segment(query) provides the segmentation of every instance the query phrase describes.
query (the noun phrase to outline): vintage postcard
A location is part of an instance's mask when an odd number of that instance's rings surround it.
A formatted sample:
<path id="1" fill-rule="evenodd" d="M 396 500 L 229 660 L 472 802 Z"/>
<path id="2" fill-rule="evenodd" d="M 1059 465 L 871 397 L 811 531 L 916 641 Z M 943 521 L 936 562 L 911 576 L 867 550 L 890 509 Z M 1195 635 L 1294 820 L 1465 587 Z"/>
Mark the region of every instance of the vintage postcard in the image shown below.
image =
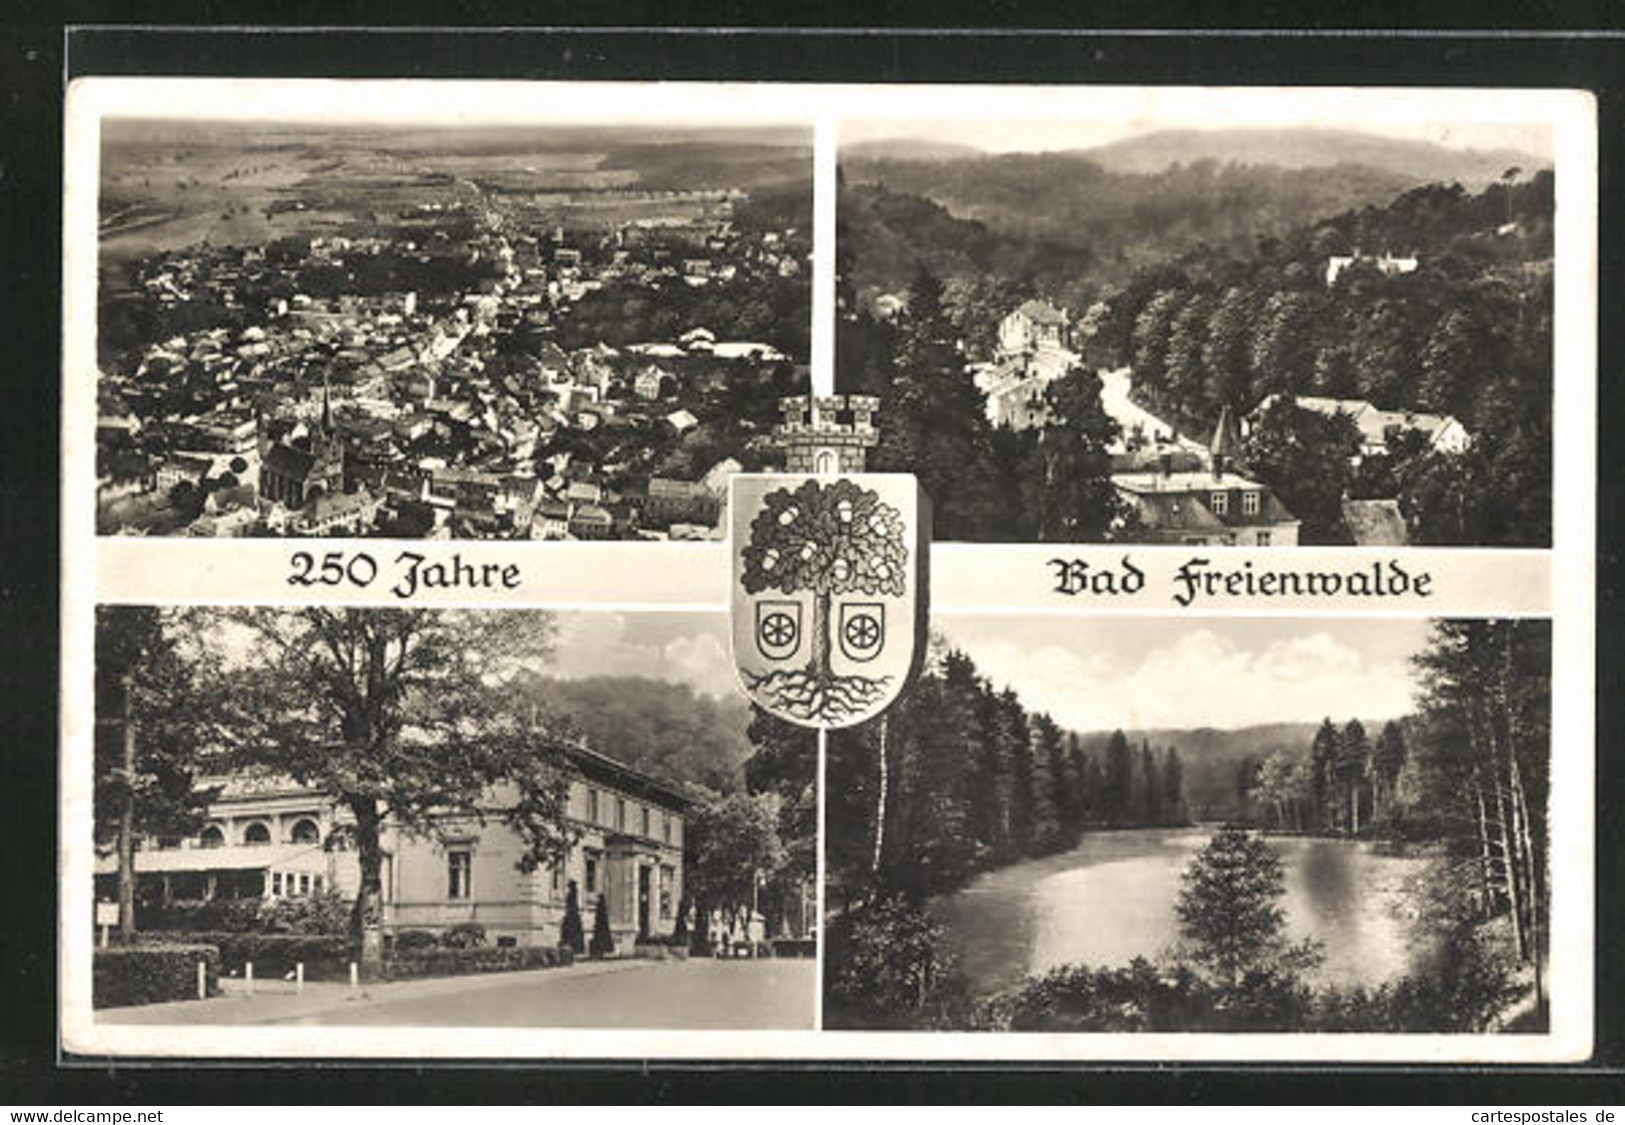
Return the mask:
<path id="1" fill-rule="evenodd" d="M 1591 96 L 1562 90 L 81 79 L 69 87 L 65 194 L 60 1009 L 66 1057 L 1571 1062 L 1589 1057 L 1593 1032 L 1593 594 L 1597 141 Z"/>

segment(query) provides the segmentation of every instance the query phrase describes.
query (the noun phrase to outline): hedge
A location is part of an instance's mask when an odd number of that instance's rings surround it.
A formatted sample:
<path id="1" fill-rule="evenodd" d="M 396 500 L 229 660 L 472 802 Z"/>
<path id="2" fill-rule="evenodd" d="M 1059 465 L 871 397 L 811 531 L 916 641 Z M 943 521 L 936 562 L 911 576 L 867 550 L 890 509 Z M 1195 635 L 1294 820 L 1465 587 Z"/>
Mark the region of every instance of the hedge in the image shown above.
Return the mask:
<path id="1" fill-rule="evenodd" d="M 571 965 L 574 954 L 567 948 L 532 946 L 412 949 L 404 950 L 397 945 L 385 958 L 385 976 L 389 979 L 406 979 L 527 970 Z"/>
<path id="2" fill-rule="evenodd" d="M 201 944 L 169 944 L 108 948 L 94 953 L 92 999 L 94 1008 L 117 1007 L 192 999 L 197 998 L 197 965 L 200 960 L 207 966 L 206 986 L 209 993 L 216 992 L 219 973 L 219 953 L 213 946 Z"/>
<path id="3" fill-rule="evenodd" d="M 771 942 L 774 957 L 791 957 L 812 958 L 816 957 L 816 940 L 811 938 L 797 939 L 775 939 Z"/>
<path id="4" fill-rule="evenodd" d="M 257 979 L 266 979 L 285 976 L 293 972 L 296 963 L 303 962 L 306 980 L 348 980 L 348 964 L 357 957 L 348 937 L 321 935 L 226 933 L 195 932 L 182 935 L 153 935 L 157 938 L 173 940 L 178 936 L 185 941 L 213 946 L 218 950 L 220 972 L 230 976 L 243 976 L 245 963 L 252 961 Z"/>

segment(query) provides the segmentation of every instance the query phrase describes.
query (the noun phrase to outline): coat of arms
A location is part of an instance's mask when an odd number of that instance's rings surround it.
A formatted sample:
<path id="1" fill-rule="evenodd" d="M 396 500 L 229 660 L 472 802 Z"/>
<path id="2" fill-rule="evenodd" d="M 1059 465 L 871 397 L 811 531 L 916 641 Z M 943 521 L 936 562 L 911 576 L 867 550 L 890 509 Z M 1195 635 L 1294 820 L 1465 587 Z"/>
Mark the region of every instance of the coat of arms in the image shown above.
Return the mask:
<path id="1" fill-rule="evenodd" d="M 924 565 L 929 534 L 927 505 L 911 475 L 859 474 L 841 476 L 743 475 L 733 477 L 734 652 L 745 690 L 758 705 L 792 722 L 823 729 L 850 726 L 876 715 L 896 697 L 915 669 L 926 622 Z"/>

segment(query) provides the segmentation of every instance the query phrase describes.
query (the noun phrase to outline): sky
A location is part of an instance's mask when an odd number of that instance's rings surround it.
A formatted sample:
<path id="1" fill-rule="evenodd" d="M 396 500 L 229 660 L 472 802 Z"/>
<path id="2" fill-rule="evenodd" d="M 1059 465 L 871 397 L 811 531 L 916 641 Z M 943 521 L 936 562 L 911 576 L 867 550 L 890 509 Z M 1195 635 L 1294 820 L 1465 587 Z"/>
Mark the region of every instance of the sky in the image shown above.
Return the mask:
<path id="1" fill-rule="evenodd" d="M 1426 646 L 1428 621 L 1401 619 L 1327 619 L 938 615 L 932 628 L 972 657 L 980 671 L 998 687 L 1012 686 L 1030 709 L 1047 711 L 1064 727 L 1082 732 L 1117 729 L 1236 727 L 1272 722 L 1394 718 L 1413 710 L 1410 656 Z"/>
<path id="2" fill-rule="evenodd" d="M 727 614 L 721 613 L 575 611 L 556 614 L 558 628 L 554 662 L 541 670 L 546 674 L 571 680 L 599 675 L 638 676 L 686 684 L 699 693 L 720 698 L 739 690 L 729 643 Z"/>
<path id="3" fill-rule="evenodd" d="M 1140 134 L 1167 129 L 1302 126 L 1344 129 L 1403 139 L 1429 141 L 1460 149 L 1509 148 L 1539 156 L 1551 153 L 1550 129 L 1542 125 L 1509 123 L 1416 121 L 1411 123 L 1320 119 L 1261 122 L 1256 120 L 1218 122 L 1165 119 L 1138 126 L 1118 120 L 927 120 L 848 120 L 840 125 L 841 144 L 896 138 L 965 144 L 991 152 L 1032 152 L 1091 148 Z"/>
<path id="4" fill-rule="evenodd" d="M 932 618 L 932 631 L 971 655 L 980 671 L 999 688 L 1013 687 L 1029 708 L 1048 712 L 1064 727 L 1078 731 L 1199 727 L 1230 728 L 1272 722 L 1394 718 L 1413 710 L 1410 656 L 1426 647 L 1429 623 L 1422 619 L 1336 618 L 937 614 Z M 638 676 L 687 685 L 698 693 L 722 699 L 740 691 L 730 649 L 728 616 L 723 612 L 615 611 L 557 611 L 554 657 L 537 671 L 553 677 Z M 224 626 L 214 639 L 229 662 L 251 657 L 253 637 L 237 626 Z"/>
<path id="5" fill-rule="evenodd" d="M 1195 129 L 1316 127 L 1354 131 L 1401 139 L 1429 141 L 1460 149 L 1509 148 L 1550 159 L 1552 148 L 1551 128 L 1545 123 L 1492 120 L 1408 118 L 1382 114 L 1363 115 L 1353 112 L 1331 115 L 1313 106 L 1296 107 L 1290 100 L 1220 117 L 1189 111 L 1139 117 L 1035 117 L 1024 114 L 1001 117 L 935 119 L 886 117 L 842 120 L 839 136 L 841 145 L 903 137 L 915 140 L 966 144 L 991 152 L 1032 152 L 1091 148 L 1143 133 L 1165 130 Z"/>

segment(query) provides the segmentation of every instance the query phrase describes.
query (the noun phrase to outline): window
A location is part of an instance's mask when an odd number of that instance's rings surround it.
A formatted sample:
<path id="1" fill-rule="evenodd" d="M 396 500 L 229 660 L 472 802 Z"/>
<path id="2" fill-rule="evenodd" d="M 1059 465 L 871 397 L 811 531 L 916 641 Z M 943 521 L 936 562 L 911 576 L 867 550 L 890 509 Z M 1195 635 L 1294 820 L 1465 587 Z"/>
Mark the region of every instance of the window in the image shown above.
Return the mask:
<path id="1" fill-rule="evenodd" d="M 466 848 L 458 848 L 447 851 L 448 887 L 447 897 L 451 899 L 465 900 L 471 898 L 471 851 Z"/>
<path id="2" fill-rule="evenodd" d="M 550 865 L 550 890 L 555 897 L 563 890 L 563 860 Z"/>
<path id="3" fill-rule="evenodd" d="M 598 893 L 598 859 L 592 855 L 588 855 L 585 860 L 585 869 L 584 874 L 585 892 L 590 895 Z"/>
<path id="4" fill-rule="evenodd" d="M 250 846 L 259 846 L 268 845 L 272 842 L 269 828 L 264 823 L 255 822 L 248 825 L 243 831 L 243 844 Z"/>
<path id="5" fill-rule="evenodd" d="M 659 870 L 659 915 L 662 920 L 669 920 L 672 916 L 672 902 L 675 872 L 673 867 L 669 865 L 662 865 Z"/>
<path id="6" fill-rule="evenodd" d="M 587 820 L 595 825 L 599 820 L 599 795 L 598 790 L 589 788 L 587 795 Z"/>
<path id="7" fill-rule="evenodd" d="M 271 877 L 271 893 L 273 897 L 280 897 L 283 893 L 283 875 L 279 872 L 272 872 Z"/>
<path id="8" fill-rule="evenodd" d="M 1267 531 L 1258 531 L 1256 541 L 1258 546 L 1267 546 L 1271 545 L 1271 533 Z"/>
<path id="9" fill-rule="evenodd" d="M 218 848 L 223 846 L 225 842 L 224 833 L 218 825 L 209 825 L 204 828 L 199 837 L 200 846 L 204 848 Z"/>
<path id="10" fill-rule="evenodd" d="M 311 884 L 311 889 L 313 893 L 318 894 L 322 892 L 324 884 L 324 877 L 320 874 L 312 875 Z"/>
<path id="11" fill-rule="evenodd" d="M 649 808 L 646 806 L 640 806 L 640 833 L 643 837 L 647 838 L 651 836 L 651 821 Z"/>
<path id="12" fill-rule="evenodd" d="M 1228 510 L 1228 492 L 1216 491 L 1210 494 L 1210 508 L 1217 515 L 1226 515 Z"/>
<path id="13" fill-rule="evenodd" d="M 624 831 L 626 826 L 626 803 L 624 798 L 616 797 L 615 826 L 617 830 Z"/>
<path id="14" fill-rule="evenodd" d="M 311 878 L 309 874 L 300 874 L 298 877 L 298 894 L 303 895 L 309 894 L 311 887 Z"/>
<path id="15" fill-rule="evenodd" d="M 1257 515 L 1260 509 L 1260 493 L 1252 491 L 1242 493 L 1242 508 L 1243 514 L 1248 516 Z"/>
<path id="16" fill-rule="evenodd" d="M 672 819 L 670 813 L 662 813 L 662 836 L 663 842 L 670 844 L 672 841 Z"/>
<path id="17" fill-rule="evenodd" d="M 315 821 L 308 818 L 302 818 L 294 823 L 290 832 L 289 839 L 291 843 L 300 844 L 316 844 L 320 842 L 320 831 Z"/>

